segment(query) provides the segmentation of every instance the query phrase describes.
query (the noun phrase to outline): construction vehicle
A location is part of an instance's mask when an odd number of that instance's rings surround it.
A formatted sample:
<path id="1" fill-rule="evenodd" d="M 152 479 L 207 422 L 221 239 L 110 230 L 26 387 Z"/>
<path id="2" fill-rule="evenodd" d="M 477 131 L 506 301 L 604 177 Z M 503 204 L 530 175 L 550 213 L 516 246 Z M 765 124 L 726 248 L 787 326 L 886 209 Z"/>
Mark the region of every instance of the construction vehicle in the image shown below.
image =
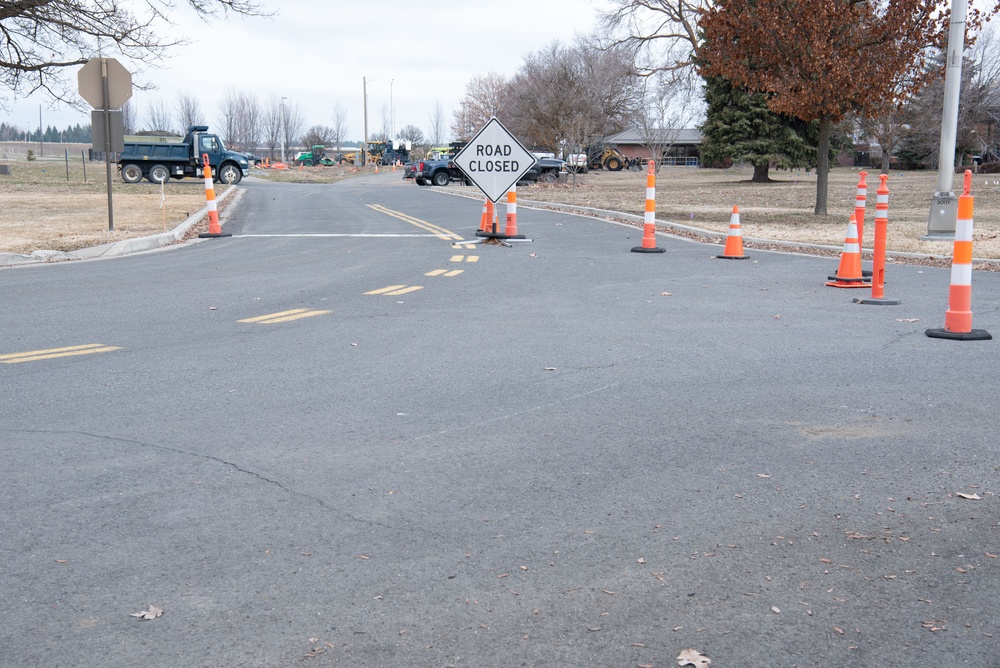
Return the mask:
<path id="1" fill-rule="evenodd" d="M 568 156 L 568 170 L 577 172 L 585 173 L 589 170 L 605 169 L 609 171 L 619 171 L 632 163 L 614 146 L 606 144 L 596 144 L 585 147 L 585 153 L 572 154 Z"/>
<path id="2" fill-rule="evenodd" d="M 412 147 L 412 142 L 397 139 L 396 140 L 378 141 L 372 141 L 368 142 L 368 147 L 369 157 L 372 162 L 383 165 L 391 165 L 397 163 L 404 163 L 409 161 Z"/>
<path id="3" fill-rule="evenodd" d="M 118 159 L 122 180 L 130 184 L 138 183 L 144 177 L 157 185 L 172 179 L 203 176 L 203 156 L 207 155 L 214 180 L 236 185 L 250 169 L 249 158 L 244 154 L 227 150 L 221 139 L 217 135 L 208 133 L 208 126 L 189 126 L 184 137 L 165 139 L 153 137 L 131 137 L 130 139 L 143 141 L 126 141 Z"/>
<path id="4" fill-rule="evenodd" d="M 310 151 L 302 151 L 297 153 L 293 159 L 293 164 L 300 166 L 311 166 L 316 165 L 331 166 L 335 164 L 335 161 L 325 155 L 325 145 L 313 145 Z"/>

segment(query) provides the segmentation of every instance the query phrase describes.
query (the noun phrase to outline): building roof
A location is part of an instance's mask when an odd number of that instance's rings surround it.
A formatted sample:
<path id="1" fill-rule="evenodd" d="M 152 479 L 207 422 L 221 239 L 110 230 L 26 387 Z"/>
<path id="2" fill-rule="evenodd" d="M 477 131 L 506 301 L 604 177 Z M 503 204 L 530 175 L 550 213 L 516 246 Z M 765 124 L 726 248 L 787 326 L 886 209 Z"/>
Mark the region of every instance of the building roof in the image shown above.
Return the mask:
<path id="1" fill-rule="evenodd" d="M 700 145 L 702 141 L 702 133 L 696 129 L 658 129 L 653 131 L 658 134 L 658 143 L 678 145 Z M 619 145 L 627 144 L 638 145 L 643 145 L 647 143 L 644 131 L 637 129 L 630 129 L 604 138 L 604 143 Z"/>

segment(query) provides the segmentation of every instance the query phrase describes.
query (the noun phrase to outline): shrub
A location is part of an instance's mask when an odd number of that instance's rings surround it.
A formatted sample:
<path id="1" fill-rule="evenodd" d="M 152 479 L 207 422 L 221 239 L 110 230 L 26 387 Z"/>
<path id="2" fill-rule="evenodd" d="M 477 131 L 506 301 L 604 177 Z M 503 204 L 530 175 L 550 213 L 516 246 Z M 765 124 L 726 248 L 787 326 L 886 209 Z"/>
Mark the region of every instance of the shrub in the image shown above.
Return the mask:
<path id="1" fill-rule="evenodd" d="M 35 159 L 35 155 L 33 150 L 29 149 L 27 152 L 27 160 L 30 161 L 34 161 Z"/>
<path id="2" fill-rule="evenodd" d="M 980 165 L 978 169 L 978 173 L 989 174 L 993 174 L 1000 173 L 1000 162 L 987 162 Z"/>

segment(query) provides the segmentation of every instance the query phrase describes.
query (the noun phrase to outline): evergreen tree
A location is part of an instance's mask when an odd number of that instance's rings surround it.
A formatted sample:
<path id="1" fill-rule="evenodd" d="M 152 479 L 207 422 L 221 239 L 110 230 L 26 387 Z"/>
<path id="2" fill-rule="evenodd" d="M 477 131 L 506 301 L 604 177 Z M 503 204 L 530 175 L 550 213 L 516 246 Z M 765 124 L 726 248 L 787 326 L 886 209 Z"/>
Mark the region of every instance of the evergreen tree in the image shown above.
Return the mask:
<path id="1" fill-rule="evenodd" d="M 703 162 L 710 165 L 730 161 L 751 163 L 754 167 L 753 182 L 765 183 L 769 181 L 769 170 L 771 163 L 779 168 L 790 169 L 815 166 L 817 153 L 815 143 L 806 140 L 810 134 L 817 134 L 811 124 L 792 117 L 771 111 L 768 105 L 768 95 L 763 93 L 751 93 L 736 87 L 722 77 L 707 77 L 705 95 L 707 104 L 706 119 L 701 128 L 704 138 L 701 153 Z"/>

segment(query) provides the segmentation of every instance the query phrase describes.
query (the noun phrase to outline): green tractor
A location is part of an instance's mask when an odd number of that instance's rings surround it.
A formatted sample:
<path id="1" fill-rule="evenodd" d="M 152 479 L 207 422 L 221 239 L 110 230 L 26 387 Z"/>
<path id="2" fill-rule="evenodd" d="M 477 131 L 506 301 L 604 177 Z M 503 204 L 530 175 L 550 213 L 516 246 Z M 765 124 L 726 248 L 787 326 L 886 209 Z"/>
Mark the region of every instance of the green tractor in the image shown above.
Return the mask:
<path id="1" fill-rule="evenodd" d="M 337 163 L 333 160 L 325 155 L 325 146 L 321 145 L 313 145 L 310 151 L 303 151 L 296 154 L 293 159 L 293 163 L 297 166 L 311 166 L 316 165 L 331 166 Z"/>

